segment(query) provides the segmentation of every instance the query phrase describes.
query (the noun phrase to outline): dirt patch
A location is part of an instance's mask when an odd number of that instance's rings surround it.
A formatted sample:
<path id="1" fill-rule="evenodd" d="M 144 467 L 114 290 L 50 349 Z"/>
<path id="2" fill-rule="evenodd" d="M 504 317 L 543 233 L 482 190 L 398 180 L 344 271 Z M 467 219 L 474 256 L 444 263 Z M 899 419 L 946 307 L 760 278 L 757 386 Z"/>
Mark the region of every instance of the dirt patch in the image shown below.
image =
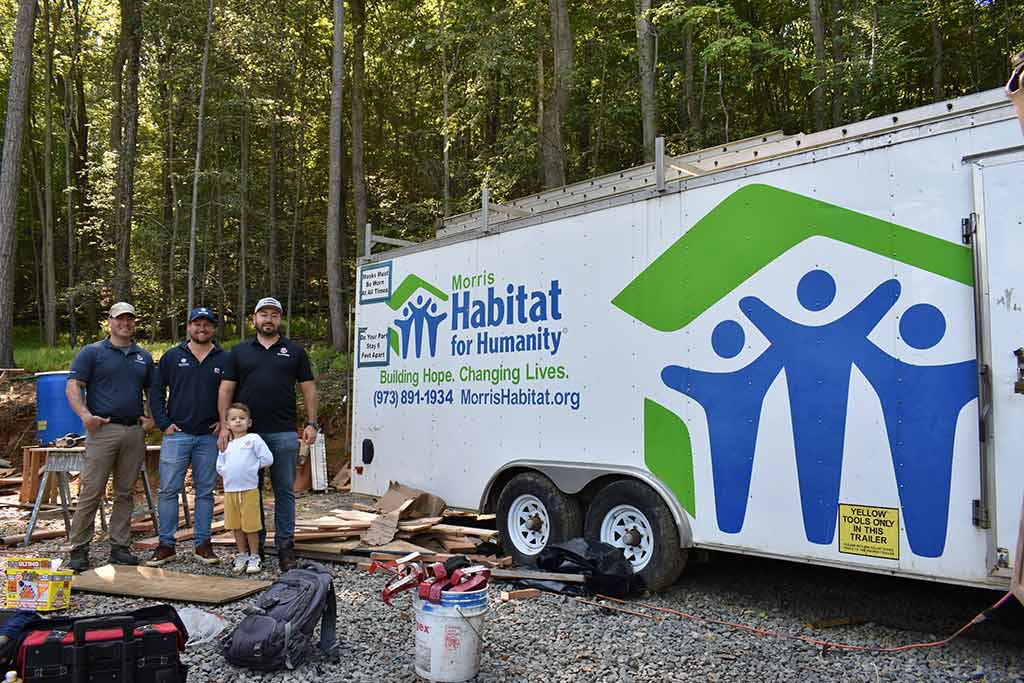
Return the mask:
<path id="1" fill-rule="evenodd" d="M 0 456 L 13 463 L 20 462 L 20 447 L 36 443 L 35 420 L 35 392 L 34 384 L 30 382 L 13 382 L 0 385 Z"/>

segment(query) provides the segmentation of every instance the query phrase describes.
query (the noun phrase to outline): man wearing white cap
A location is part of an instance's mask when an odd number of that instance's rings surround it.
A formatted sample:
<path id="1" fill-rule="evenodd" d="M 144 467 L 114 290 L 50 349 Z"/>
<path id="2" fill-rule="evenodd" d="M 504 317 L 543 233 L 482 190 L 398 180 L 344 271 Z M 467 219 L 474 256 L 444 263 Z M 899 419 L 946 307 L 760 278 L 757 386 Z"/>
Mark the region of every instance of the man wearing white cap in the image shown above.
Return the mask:
<path id="1" fill-rule="evenodd" d="M 275 496 L 275 541 L 280 569 L 286 571 L 296 566 L 294 546 L 295 508 L 294 485 L 299 449 L 300 437 L 296 429 L 295 383 L 302 392 L 308 420 L 301 431 L 301 440 L 312 445 L 319 428 L 317 420 L 318 399 L 310 361 L 302 346 L 280 334 L 283 309 L 279 301 L 269 296 L 257 301 L 253 317 L 256 337 L 233 347 L 224 369 L 218 401 L 221 423 L 218 447 L 223 452 L 227 444 L 229 432 L 226 422 L 227 411 L 233 402 L 242 402 L 250 408 L 253 423 L 251 431 L 257 433 L 267 444 L 274 456 L 274 463 L 269 469 Z M 261 552 L 267 526 L 264 522 L 260 537 Z M 258 489 L 262 491 L 264 469 L 260 471 Z M 261 518 L 265 515 L 261 503 Z"/>
<path id="2" fill-rule="evenodd" d="M 83 347 L 73 360 L 65 394 L 73 410 L 81 418 L 87 433 L 79 496 L 70 531 L 71 554 L 67 567 L 77 572 L 89 567 L 89 546 L 94 534 L 95 514 L 102 500 L 109 476 L 113 471 L 114 502 L 108 525 L 111 544 L 110 563 L 136 565 L 139 561 L 130 551 L 130 523 L 134 505 L 133 492 L 145 455 L 144 432 L 153 427 L 153 421 L 145 415 L 144 393 L 150 387 L 153 364 L 151 355 L 132 341 L 136 326 L 134 306 L 120 301 L 109 310 L 109 338 Z"/>

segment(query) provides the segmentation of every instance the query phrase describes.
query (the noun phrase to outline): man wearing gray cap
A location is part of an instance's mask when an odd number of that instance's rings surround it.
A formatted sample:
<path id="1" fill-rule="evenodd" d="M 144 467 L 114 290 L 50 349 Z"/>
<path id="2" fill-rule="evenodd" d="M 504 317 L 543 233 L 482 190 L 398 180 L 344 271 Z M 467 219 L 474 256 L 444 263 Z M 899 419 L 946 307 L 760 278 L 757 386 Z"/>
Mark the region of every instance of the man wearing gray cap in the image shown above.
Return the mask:
<path id="1" fill-rule="evenodd" d="M 144 433 L 154 425 L 145 414 L 143 393 L 150 387 L 153 364 L 151 355 L 132 341 L 136 326 L 134 306 L 120 301 L 109 310 L 109 338 L 82 347 L 72 363 L 66 393 L 70 406 L 81 419 L 86 430 L 84 462 L 80 480 L 80 492 L 70 531 L 71 554 L 67 567 L 75 571 L 86 570 L 89 565 L 89 546 L 94 534 L 95 514 L 102 500 L 109 475 L 113 472 L 114 502 L 108 525 L 111 544 L 110 563 L 136 565 L 139 561 L 130 551 L 130 523 L 134 505 L 133 492 L 145 455 Z"/>
<path id="2" fill-rule="evenodd" d="M 301 433 L 301 440 L 312 445 L 319 428 L 317 421 L 318 398 L 309 358 L 302 346 L 279 334 L 283 309 L 279 301 L 271 297 L 260 299 L 255 308 L 253 319 L 256 335 L 252 340 L 241 342 L 232 348 L 220 387 L 218 405 L 221 421 L 218 449 L 225 450 L 229 432 L 226 422 L 227 410 L 233 402 L 243 402 L 251 409 L 252 428 L 267 444 L 274 456 L 274 463 L 269 469 L 275 496 L 275 541 L 280 569 L 286 571 L 296 566 L 294 546 L 295 508 L 294 485 L 299 449 L 299 435 L 296 429 L 295 383 L 302 392 L 308 419 Z M 261 555 L 266 526 L 264 522 L 260 535 Z M 262 491 L 264 470 L 259 470 L 259 490 Z"/>

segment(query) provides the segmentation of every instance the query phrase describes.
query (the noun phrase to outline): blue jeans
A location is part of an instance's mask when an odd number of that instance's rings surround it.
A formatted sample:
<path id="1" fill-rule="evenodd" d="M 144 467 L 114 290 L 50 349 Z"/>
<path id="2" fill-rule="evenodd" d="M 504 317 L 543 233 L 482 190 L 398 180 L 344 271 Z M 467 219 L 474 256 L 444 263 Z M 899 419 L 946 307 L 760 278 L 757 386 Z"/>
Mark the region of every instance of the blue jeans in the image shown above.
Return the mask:
<path id="1" fill-rule="evenodd" d="M 269 468 L 274 495 L 275 545 L 277 549 L 293 547 L 294 543 L 294 532 L 296 517 L 294 487 L 299 449 L 298 434 L 294 431 L 287 432 L 259 433 L 274 456 L 274 462 Z M 259 471 L 259 481 L 261 518 L 260 545 L 263 546 L 266 534 L 265 511 L 262 496 L 265 468 Z"/>
<path id="2" fill-rule="evenodd" d="M 210 540 L 214 504 L 213 493 L 217 478 L 216 463 L 218 453 L 217 446 L 217 437 L 212 434 L 193 435 L 183 432 L 163 436 L 160 453 L 159 470 L 158 518 L 159 544 L 174 548 L 178 523 L 179 497 L 183 489 L 185 475 L 191 462 L 195 495 L 194 516 L 195 542 L 197 546 Z"/>

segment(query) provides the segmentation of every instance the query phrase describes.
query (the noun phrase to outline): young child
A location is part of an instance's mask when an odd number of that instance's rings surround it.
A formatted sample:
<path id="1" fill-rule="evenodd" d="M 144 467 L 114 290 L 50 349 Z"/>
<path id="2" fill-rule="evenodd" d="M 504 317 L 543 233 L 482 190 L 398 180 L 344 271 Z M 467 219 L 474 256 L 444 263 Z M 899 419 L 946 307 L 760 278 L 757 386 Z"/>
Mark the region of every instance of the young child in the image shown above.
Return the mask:
<path id="1" fill-rule="evenodd" d="M 252 423 L 250 410 L 244 403 L 233 403 L 227 413 L 227 424 L 232 436 L 225 451 L 219 452 L 216 468 L 223 480 L 225 496 L 225 528 L 233 530 L 238 552 L 231 570 L 237 574 L 244 572 L 255 574 L 262 570 L 259 552 L 259 533 L 262 528 L 260 509 L 260 494 L 258 488 L 258 472 L 260 468 L 270 466 L 273 462 L 273 455 L 266 444 L 259 435 L 247 433 Z"/>

